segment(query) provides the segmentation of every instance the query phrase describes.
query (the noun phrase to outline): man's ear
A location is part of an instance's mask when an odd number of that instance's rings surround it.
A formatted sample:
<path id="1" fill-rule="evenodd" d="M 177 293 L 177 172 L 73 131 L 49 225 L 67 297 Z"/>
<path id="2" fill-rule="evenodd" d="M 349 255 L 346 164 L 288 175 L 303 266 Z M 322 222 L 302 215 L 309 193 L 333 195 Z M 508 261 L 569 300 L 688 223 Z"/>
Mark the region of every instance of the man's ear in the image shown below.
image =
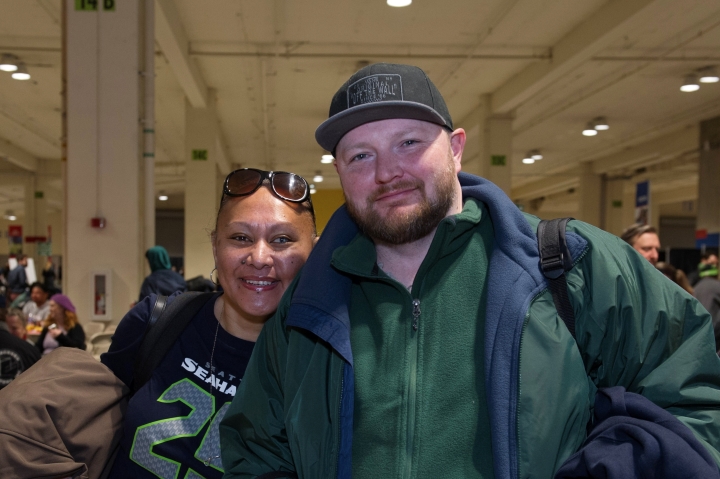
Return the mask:
<path id="1" fill-rule="evenodd" d="M 455 165 L 456 174 L 461 171 L 461 164 L 462 156 L 466 142 L 466 133 L 464 129 L 459 128 L 450 133 L 450 147 Z"/>

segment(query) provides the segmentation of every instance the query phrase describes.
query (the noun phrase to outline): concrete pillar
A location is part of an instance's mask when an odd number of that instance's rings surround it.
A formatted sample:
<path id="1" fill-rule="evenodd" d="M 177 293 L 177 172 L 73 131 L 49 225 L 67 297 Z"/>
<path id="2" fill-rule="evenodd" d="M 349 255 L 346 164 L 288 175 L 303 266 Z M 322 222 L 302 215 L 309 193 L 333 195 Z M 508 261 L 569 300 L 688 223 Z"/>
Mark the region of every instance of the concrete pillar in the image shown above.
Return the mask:
<path id="1" fill-rule="evenodd" d="M 624 185 L 625 181 L 621 179 L 614 179 L 604 181 L 604 213 L 603 229 L 611 233 L 619 236 L 627 225 L 625 224 L 624 211 L 627 201 L 624 195 Z"/>
<path id="2" fill-rule="evenodd" d="M 476 111 L 478 117 L 477 136 L 479 145 L 478 150 L 479 161 L 473 161 L 463 166 L 463 171 L 481 176 L 491 181 L 505 191 L 509 197 L 511 190 L 512 154 L 512 122 L 514 118 L 513 114 L 501 115 L 492 115 L 490 108 L 490 95 L 483 95 L 480 100 L 479 106 Z"/>
<path id="3" fill-rule="evenodd" d="M 720 117 L 700 122 L 700 154 L 698 172 L 698 187 L 697 230 L 706 230 L 708 234 L 720 233 L 720 190 L 718 186 L 720 179 Z M 717 244 L 707 244 L 707 246 L 717 246 Z"/>
<path id="4" fill-rule="evenodd" d="M 602 177 L 593 172 L 592 163 L 580 163 L 579 186 L 579 200 L 578 219 L 598 227 L 602 227 L 601 223 L 602 201 Z"/>
<path id="5" fill-rule="evenodd" d="M 185 278 L 192 278 L 199 275 L 208 278 L 214 266 L 209 233 L 213 230 L 222 187 L 218 179 L 218 129 L 215 110 L 215 95 L 209 91 L 207 108 L 194 108 L 186 100 L 185 107 L 186 147 L 186 166 L 185 175 L 186 179 L 185 198 L 185 237 L 184 262 Z"/>
<path id="6" fill-rule="evenodd" d="M 24 185 L 24 209 L 23 232 L 24 238 L 33 237 L 37 235 L 37 222 L 35 194 L 36 177 L 35 174 L 30 174 L 25 178 Z M 23 248 L 23 253 L 32 258 L 34 263 L 37 279 L 37 270 L 38 260 L 36 243 L 24 241 Z"/>
<path id="7" fill-rule="evenodd" d="M 487 166 L 487 178 L 503 190 L 509 197 L 511 193 L 512 151 L 512 127 L 513 115 L 492 115 L 486 119 L 485 158 Z"/>
<path id="8" fill-rule="evenodd" d="M 63 176 L 65 197 L 64 290 L 76 305 L 80 320 L 103 319 L 116 322 L 126 313 L 132 302 L 136 300 L 143 277 L 144 248 L 142 128 L 143 108 L 142 72 L 144 64 L 143 32 L 145 4 L 139 0 L 98 2 L 96 11 L 75 10 L 82 2 L 63 0 L 65 35 L 64 55 L 67 90 L 67 159 Z M 93 289 L 94 272 L 107 272 L 106 312 L 100 319 L 94 307 L 96 302 Z M 91 227 L 91 218 L 104 218 L 104 228 Z"/>

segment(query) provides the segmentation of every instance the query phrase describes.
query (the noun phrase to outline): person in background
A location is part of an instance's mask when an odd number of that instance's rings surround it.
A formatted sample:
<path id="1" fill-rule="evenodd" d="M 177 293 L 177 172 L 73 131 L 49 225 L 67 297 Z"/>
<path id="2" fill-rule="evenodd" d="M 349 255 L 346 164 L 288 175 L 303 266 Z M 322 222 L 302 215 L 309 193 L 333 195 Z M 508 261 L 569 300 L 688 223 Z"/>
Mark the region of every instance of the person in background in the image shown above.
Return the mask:
<path id="1" fill-rule="evenodd" d="M 711 276 L 705 276 L 701 278 L 694 288 L 694 295 L 710 314 L 713 318 L 713 322 L 716 346 L 716 350 L 720 355 L 720 282 L 717 270 L 715 270 L 715 275 Z"/>
<path id="2" fill-rule="evenodd" d="M 23 306 L 22 310 L 28 322 L 32 325 L 40 324 L 49 314 L 50 306 L 48 298 L 49 296 L 48 291 L 43 283 L 36 282 L 31 285 L 30 292 L 30 300 Z"/>
<path id="3" fill-rule="evenodd" d="M 34 345 L 34 342 L 28 341 L 27 320 L 22 310 L 15 308 L 17 309 L 11 309 L 7 311 L 6 320 L 9 330 L 13 335 L 21 339 L 25 340 Z"/>
<path id="4" fill-rule="evenodd" d="M 716 249 L 712 248 L 707 248 L 701 255 L 701 259 L 697 269 L 688 274 L 688 280 L 693 287 L 704 277 L 709 276 L 711 277 L 718 276 L 718 253 Z"/>
<path id="5" fill-rule="evenodd" d="M 171 269 L 171 264 L 169 255 L 166 249 L 162 246 L 156 245 L 146 251 L 146 257 L 149 263 L 151 270 L 151 274 L 145 278 L 141 287 L 138 301 L 142 301 L 146 297 L 152 294 L 169 296 L 176 292 L 183 292 L 187 291 L 187 285 L 183 277 L 179 274 Z"/>
<path id="6" fill-rule="evenodd" d="M 69 347 L 73 347 L 86 350 L 85 335 L 84 331 L 77 319 L 76 312 L 76 308 L 67 296 L 60 294 L 55 294 L 50 299 L 49 315 L 44 321 L 42 331 L 35 345 L 44 354 L 48 354 L 58 347 L 62 346 Z"/>
<path id="7" fill-rule="evenodd" d="M 661 247 L 658 234 L 656 229 L 649 225 L 633 224 L 622 233 L 621 238 L 629 244 L 654 266 L 659 261 L 659 251 Z"/>
<path id="8" fill-rule="evenodd" d="M 17 255 L 17 265 L 9 273 L 7 278 L 8 288 L 8 301 L 11 303 L 26 290 L 28 286 L 25 268 L 27 265 L 27 257 L 24 255 Z"/>
<path id="9" fill-rule="evenodd" d="M 690 294 L 693 295 L 693 288 L 691 287 L 686 275 L 682 270 L 677 269 L 669 263 L 663 262 L 656 262 L 655 267 L 667 277 L 674 282 L 683 289 Z"/>
<path id="10" fill-rule="evenodd" d="M 34 347 L 11 333 L 9 326 L 6 321 L 6 309 L 0 309 L 0 390 L 6 386 L 19 375 L 40 359 L 41 355 Z"/>
<path id="11" fill-rule="evenodd" d="M 54 267 L 51 256 L 48 256 L 44 267 L 42 271 L 43 281 L 44 286 L 46 291 L 50 294 L 54 294 L 58 292 L 56 285 L 55 286 L 56 275 Z"/>
<path id="12" fill-rule="evenodd" d="M 162 477 L 220 479 L 223 474 L 217 425 L 225 414 L 242 378 L 257 337 L 267 320 L 275 311 L 282 296 L 310 254 L 316 237 L 315 219 L 307 181 L 295 174 L 241 168 L 230 173 L 226 179 L 211 241 L 215 268 L 211 274 L 222 287 L 222 292 L 212 294 L 179 336 L 176 343 L 152 373 L 151 377 L 130 399 L 124 419 L 123 437 L 108 479 L 155 479 Z M 141 301 L 122 319 L 113 337 L 109 351 L 101 356 L 101 360 L 129 387 L 133 382 L 133 365 L 156 299 L 154 294 Z M 188 406 L 194 409 L 192 428 L 180 424 L 188 413 Z M 177 299 L 171 296 L 167 304 Z"/>

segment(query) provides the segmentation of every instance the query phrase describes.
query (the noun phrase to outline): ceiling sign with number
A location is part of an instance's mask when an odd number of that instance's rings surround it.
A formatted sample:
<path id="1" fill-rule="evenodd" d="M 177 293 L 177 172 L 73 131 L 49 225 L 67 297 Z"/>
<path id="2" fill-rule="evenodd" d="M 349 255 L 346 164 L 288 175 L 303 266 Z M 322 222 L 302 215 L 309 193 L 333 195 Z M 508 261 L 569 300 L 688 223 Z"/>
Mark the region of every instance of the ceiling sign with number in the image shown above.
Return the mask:
<path id="1" fill-rule="evenodd" d="M 115 0 L 75 0 L 75 11 L 97 11 L 100 5 L 104 11 L 115 11 Z"/>

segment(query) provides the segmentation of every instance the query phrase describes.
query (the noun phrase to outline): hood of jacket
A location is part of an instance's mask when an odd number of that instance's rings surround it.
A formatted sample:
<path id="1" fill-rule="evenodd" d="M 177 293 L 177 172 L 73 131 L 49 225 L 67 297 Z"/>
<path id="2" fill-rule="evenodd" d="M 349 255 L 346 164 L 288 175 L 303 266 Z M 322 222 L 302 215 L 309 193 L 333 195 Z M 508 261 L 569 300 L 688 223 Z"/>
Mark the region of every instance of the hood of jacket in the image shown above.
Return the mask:
<path id="1" fill-rule="evenodd" d="M 166 249 L 159 245 L 157 245 L 152 247 L 146 251 L 146 255 L 152 272 L 160 270 L 171 270 L 171 264 L 169 255 Z"/>

